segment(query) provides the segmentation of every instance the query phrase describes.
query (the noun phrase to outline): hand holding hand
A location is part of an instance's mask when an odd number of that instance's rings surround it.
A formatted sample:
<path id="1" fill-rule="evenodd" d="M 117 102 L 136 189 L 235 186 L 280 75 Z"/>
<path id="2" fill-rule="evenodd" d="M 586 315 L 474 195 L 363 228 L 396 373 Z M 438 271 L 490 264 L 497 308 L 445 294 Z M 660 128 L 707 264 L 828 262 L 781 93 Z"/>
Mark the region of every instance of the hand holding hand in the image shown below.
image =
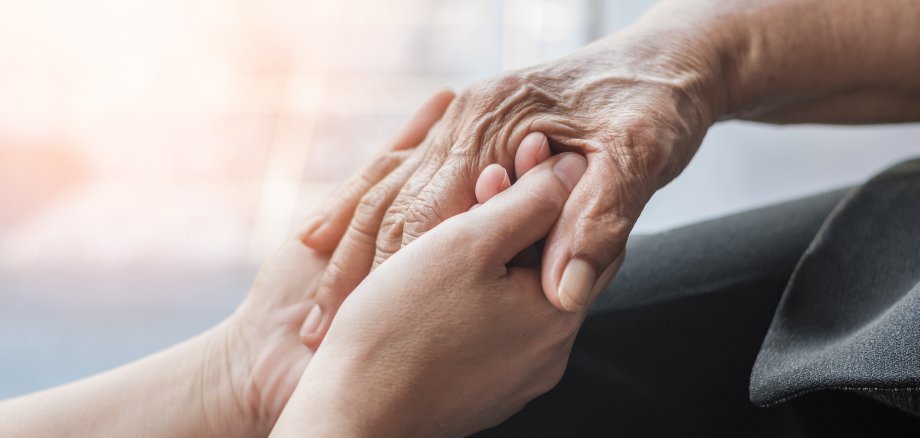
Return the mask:
<path id="1" fill-rule="evenodd" d="M 305 224 L 300 232 L 288 239 L 263 266 L 247 299 L 224 326 L 229 337 L 225 343 L 231 358 L 227 372 L 244 417 L 257 419 L 264 431 L 273 425 L 313 355 L 313 350 L 304 345 L 300 337 L 301 326 L 315 323 L 321 316 L 316 291 L 333 255 L 346 251 L 355 243 L 351 237 L 339 243 L 346 231 L 341 218 L 351 218 L 359 198 L 355 196 L 378 182 L 406 159 L 440 117 L 453 97 L 451 91 L 442 91 L 432 96 L 415 114 L 376 159 L 353 179 L 340 187 L 330 199 L 334 201 Z M 312 242 L 316 248 L 307 247 L 301 241 L 301 235 L 322 226 L 321 238 Z"/>
<path id="2" fill-rule="evenodd" d="M 652 194 L 678 174 L 689 161 L 709 127 L 719 115 L 721 98 L 716 91 L 717 59 L 705 49 L 705 42 L 674 44 L 638 30 L 630 30 L 594 44 L 552 63 L 503 74 L 495 79 L 479 83 L 456 98 L 442 120 L 420 146 L 418 153 L 363 195 L 344 239 L 362 242 L 349 257 L 334 261 L 320 288 L 319 296 L 343 297 L 355 287 L 365 273 L 444 220 L 469 209 L 476 202 L 473 187 L 477 177 L 490 163 L 512 168 L 516 148 L 529 133 L 542 132 L 548 137 L 547 150 L 581 152 L 588 160 L 587 172 L 566 203 L 546 242 L 542 273 L 543 288 L 549 301 L 559 309 L 578 312 L 590 304 L 591 291 L 608 283 L 622 254 L 630 230 Z M 303 332 L 306 344 L 317 347 L 332 317 L 332 307 L 321 323 Z M 312 246 L 322 233 L 305 236 L 305 243 Z"/>
<path id="3" fill-rule="evenodd" d="M 509 261 L 548 233 L 588 164 L 581 155 L 568 153 L 554 156 L 531 170 L 509 189 L 499 194 L 506 176 L 498 169 L 485 173 L 480 181 L 481 206 L 447 220 L 380 265 L 345 300 L 273 433 L 379 435 L 464 435 L 498 423 L 556 384 L 564 371 L 574 336 L 585 312 L 561 312 L 544 299 L 538 267 L 508 267 Z"/>

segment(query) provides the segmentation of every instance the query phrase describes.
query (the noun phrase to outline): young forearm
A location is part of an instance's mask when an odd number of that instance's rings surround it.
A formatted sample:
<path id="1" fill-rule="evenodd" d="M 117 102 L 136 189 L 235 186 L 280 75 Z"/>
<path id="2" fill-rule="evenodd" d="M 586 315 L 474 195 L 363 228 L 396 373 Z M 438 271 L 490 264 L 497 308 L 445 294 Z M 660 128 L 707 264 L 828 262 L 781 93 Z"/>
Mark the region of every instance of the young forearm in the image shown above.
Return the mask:
<path id="1" fill-rule="evenodd" d="M 218 327 L 184 343 L 136 362 L 71 384 L 0 403 L 0 436 L 195 436 L 250 436 L 256 426 L 238 404 L 228 375 L 225 326 Z"/>
<path id="2" fill-rule="evenodd" d="M 373 409 L 387 404 L 377 401 L 378 394 L 363 392 L 356 398 L 350 389 L 359 386 L 355 378 L 341 378 L 344 368 L 329 369 L 321 363 L 312 362 L 301 378 L 295 390 L 271 431 L 271 438 L 280 438 L 308 436 L 315 437 L 405 436 L 408 432 L 396 428 L 385 421 L 380 421 L 379 409 Z M 398 423 L 400 419 L 393 416 L 389 418 Z M 369 420 L 377 417 L 377 421 Z"/>
<path id="3" fill-rule="evenodd" d="M 714 102 L 721 119 L 735 118 L 784 123 L 866 123 L 911 121 L 920 120 L 920 26 L 920 3 L 912 0 L 882 0 L 869 2 L 857 0 L 721 0 L 681 1 L 664 2 L 640 20 L 630 31 L 660 38 L 670 36 L 694 38 L 693 44 L 711 44 L 715 56 L 708 65 L 713 69 Z"/>

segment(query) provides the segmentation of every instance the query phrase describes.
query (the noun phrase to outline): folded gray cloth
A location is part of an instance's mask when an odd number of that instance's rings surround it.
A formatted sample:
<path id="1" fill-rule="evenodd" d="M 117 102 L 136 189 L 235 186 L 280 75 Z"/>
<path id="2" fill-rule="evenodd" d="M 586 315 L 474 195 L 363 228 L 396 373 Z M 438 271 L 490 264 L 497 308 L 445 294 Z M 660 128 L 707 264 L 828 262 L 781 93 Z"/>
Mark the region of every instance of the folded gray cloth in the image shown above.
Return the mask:
<path id="1" fill-rule="evenodd" d="M 622 269 L 592 307 L 576 339 L 565 376 L 554 389 L 528 404 L 521 412 L 479 436 L 582 436 L 779 437 L 920 436 L 917 396 L 920 365 L 920 160 L 897 165 L 857 188 L 840 190 L 719 218 L 649 236 L 631 238 Z"/>
<path id="2" fill-rule="evenodd" d="M 753 368 L 749 396 L 758 405 L 769 406 L 809 392 L 824 390 L 840 390 L 861 393 L 915 414 L 920 414 L 920 160 L 913 160 L 889 169 L 848 194 L 831 213 L 800 260 L 788 284 Z"/>

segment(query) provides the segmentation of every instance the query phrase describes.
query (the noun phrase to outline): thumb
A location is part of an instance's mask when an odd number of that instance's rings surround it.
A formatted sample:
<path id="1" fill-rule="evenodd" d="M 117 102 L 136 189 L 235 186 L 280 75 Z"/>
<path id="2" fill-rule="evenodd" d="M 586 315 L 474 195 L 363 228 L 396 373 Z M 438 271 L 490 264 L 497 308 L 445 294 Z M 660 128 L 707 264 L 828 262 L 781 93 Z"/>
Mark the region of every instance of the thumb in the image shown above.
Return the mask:
<path id="1" fill-rule="evenodd" d="M 625 245 L 630 232 L 649 196 L 644 188 L 648 186 L 647 182 L 623 172 L 615 164 L 589 155 L 589 169 L 571 195 L 562 212 L 558 221 L 548 236 L 543 256 L 542 271 L 543 286 L 549 300 L 557 308 L 572 312 L 580 312 L 587 308 L 615 274 L 623 260 Z"/>
<path id="2" fill-rule="evenodd" d="M 575 153 L 563 153 L 546 160 L 530 171 L 508 189 L 498 194 L 480 207 L 466 214 L 465 221 L 476 230 L 477 234 L 484 237 L 479 242 L 485 246 L 482 251 L 490 257 L 498 257 L 493 262 L 508 263 L 513 257 L 539 240 L 545 237 L 557 219 L 571 192 L 587 168 L 587 163 L 584 157 Z"/>

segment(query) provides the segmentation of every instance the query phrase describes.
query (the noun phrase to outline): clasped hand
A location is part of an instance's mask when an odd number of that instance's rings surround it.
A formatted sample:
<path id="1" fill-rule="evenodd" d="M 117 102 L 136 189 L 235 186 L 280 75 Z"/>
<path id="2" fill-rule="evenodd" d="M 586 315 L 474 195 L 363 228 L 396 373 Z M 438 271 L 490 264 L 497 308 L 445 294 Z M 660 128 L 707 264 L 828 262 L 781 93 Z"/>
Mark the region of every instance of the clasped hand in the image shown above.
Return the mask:
<path id="1" fill-rule="evenodd" d="M 252 379 L 242 383 L 240 392 L 268 424 L 281 414 L 273 433 L 300 434 L 463 435 L 497 424 L 555 385 L 563 374 L 574 337 L 586 312 L 561 312 L 544 297 L 534 245 L 549 233 L 588 165 L 578 153 L 551 154 L 546 137 L 536 132 L 521 141 L 512 173 L 497 163 L 486 168 L 477 179 L 464 212 L 452 216 L 393 255 L 357 283 L 336 312 L 326 336 L 314 353 L 301 343 L 299 328 L 317 324 L 317 291 L 335 266 L 333 261 L 352 244 L 343 240 L 329 253 L 307 247 L 292 237 L 261 271 L 252 294 L 234 318 L 245 322 L 238 334 L 250 348 Z M 448 107 L 453 95 L 442 91 L 425 104 L 377 161 L 341 190 L 347 193 L 370 178 L 392 170 L 403 160 Z"/>

